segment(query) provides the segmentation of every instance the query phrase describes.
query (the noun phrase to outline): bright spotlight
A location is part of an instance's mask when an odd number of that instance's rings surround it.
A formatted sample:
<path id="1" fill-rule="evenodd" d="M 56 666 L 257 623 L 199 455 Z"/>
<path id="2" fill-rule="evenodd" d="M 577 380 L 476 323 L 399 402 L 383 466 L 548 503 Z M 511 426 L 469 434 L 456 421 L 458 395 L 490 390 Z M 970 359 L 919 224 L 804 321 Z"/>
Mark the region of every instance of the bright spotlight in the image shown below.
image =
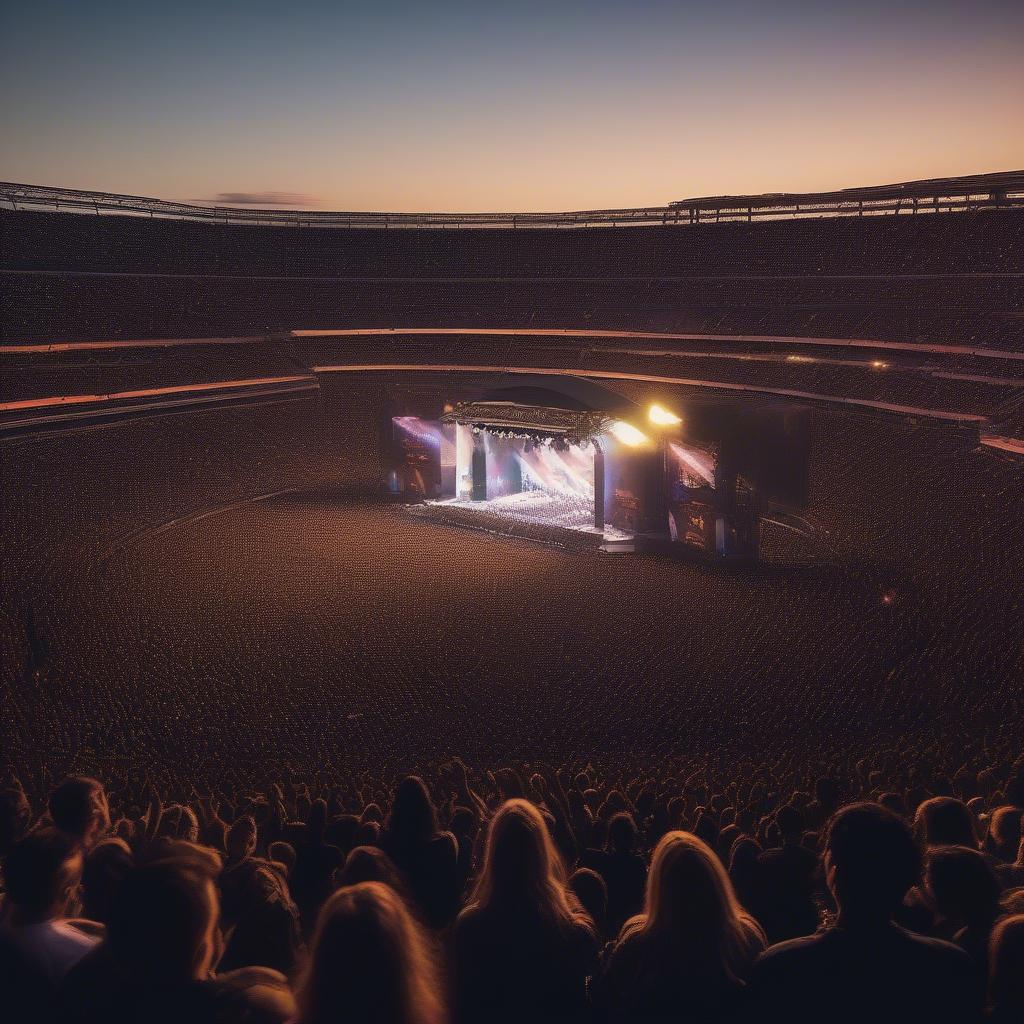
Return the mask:
<path id="1" fill-rule="evenodd" d="M 649 418 L 652 423 L 662 426 L 678 425 L 682 422 L 681 418 L 672 412 L 657 404 L 652 404 L 649 410 Z"/>
<path id="2" fill-rule="evenodd" d="M 610 426 L 610 431 L 619 441 L 628 446 L 633 447 L 639 446 L 649 442 L 647 436 L 630 424 L 624 421 L 616 420 Z"/>

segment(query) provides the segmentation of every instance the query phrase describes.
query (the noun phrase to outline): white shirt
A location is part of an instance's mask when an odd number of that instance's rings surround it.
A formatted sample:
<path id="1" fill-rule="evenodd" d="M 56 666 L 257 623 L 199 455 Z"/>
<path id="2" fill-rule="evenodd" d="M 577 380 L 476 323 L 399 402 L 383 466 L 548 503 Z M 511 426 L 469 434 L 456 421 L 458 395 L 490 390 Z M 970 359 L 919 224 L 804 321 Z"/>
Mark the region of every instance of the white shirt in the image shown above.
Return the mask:
<path id="1" fill-rule="evenodd" d="M 16 928 L 13 933 L 17 942 L 42 969 L 56 986 L 70 969 L 101 940 L 96 937 L 88 935 L 65 921 L 55 920 Z"/>

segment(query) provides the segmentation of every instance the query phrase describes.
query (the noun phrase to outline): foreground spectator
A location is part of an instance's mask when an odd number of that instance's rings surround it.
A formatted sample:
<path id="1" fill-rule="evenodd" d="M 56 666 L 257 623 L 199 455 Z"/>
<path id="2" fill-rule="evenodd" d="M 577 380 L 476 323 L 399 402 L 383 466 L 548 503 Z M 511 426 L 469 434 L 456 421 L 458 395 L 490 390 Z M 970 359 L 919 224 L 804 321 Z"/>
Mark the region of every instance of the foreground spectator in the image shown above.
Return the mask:
<path id="1" fill-rule="evenodd" d="M 289 879 L 292 896 L 299 909 L 303 925 L 307 932 L 311 930 L 320 907 L 333 891 L 332 880 L 333 873 L 344 863 L 344 854 L 340 849 L 327 841 L 328 808 L 325 801 L 319 798 L 310 805 L 303 835 L 297 845 L 295 865 L 290 874 Z"/>
<path id="2" fill-rule="evenodd" d="M 751 980 L 751 1011 L 753 1019 L 799 1023 L 823 1020 L 879 1024 L 919 1021 L 931 1024 L 967 1024 L 978 1019 L 982 1003 L 967 954 L 949 943 L 913 934 L 893 924 L 893 915 L 921 872 L 921 857 L 912 833 L 896 815 L 877 804 L 861 803 L 842 808 L 830 823 L 825 843 L 826 879 L 839 911 L 836 922 L 821 933 L 773 946 L 757 960 Z"/>
<path id="3" fill-rule="evenodd" d="M 993 930 L 990 948 L 989 1003 L 989 1020 L 994 1024 L 1017 1024 L 1024 1019 L 1024 915 L 1015 915 L 1003 919 Z"/>
<path id="4" fill-rule="evenodd" d="M 697 836 L 676 830 L 664 836 L 655 850 L 647 883 L 644 913 L 627 922 L 610 955 L 602 983 L 595 986 L 595 1001 L 605 1005 L 615 1021 L 660 1021 L 676 1018 L 685 1007 L 686 1021 L 703 1024 L 730 1019 L 755 958 L 766 946 L 762 929 L 737 901 L 727 874 L 714 852 Z"/>
<path id="5" fill-rule="evenodd" d="M 949 797 L 935 797 L 922 802 L 916 812 L 914 826 L 919 840 L 926 849 L 939 846 L 956 845 L 973 849 L 978 847 L 974 819 L 968 807 L 960 800 Z"/>
<path id="6" fill-rule="evenodd" d="M 458 877 L 458 846 L 453 833 L 441 831 L 438 826 L 436 809 L 423 780 L 417 776 L 410 776 L 402 780 L 395 791 L 394 802 L 380 845 L 401 873 L 423 920 L 432 927 L 442 927 L 450 923 L 458 909 L 459 886 Z"/>
<path id="7" fill-rule="evenodd" d="M 804 822 L 800 811 L 789 803 L 779 810 L 776 820 L 781 842 L 778 847 L 768 849 L 759 855 L 755 872 L 755 895 L 752 909 L 756 914 L 770 941 L 774 943 L 814 933 L 818 925 L 818 913 L 815 901 L 815 888 L 818 865 L 818 855 L 801 844 Z"/>
<path id="8" fill-rule="evenodd" d="M 117 838 L 108 838 L 100 841 L 85 855 L 82 879 L 82 909 L 86 918 L 105 924 L 108 920 L 114 897 L 119 886 L 132 869 L 133 859 L 130 848 L 124 840 Z"/>
<path id="9" fill-rule="evenodd" d="M 97 843 L 110 828 L 110 816 L 107 795 L 101 783 L 90 777 L 74 776 L 66 779 L 55 788 L 50 796 L 48 808 L 54 827 L 87 850 Z"/>
<path id="10" fill-rule="evenodd" d="M 585 863 L 599 873 L 606 882 L 608 894 L 608 926 L 613 936 L 617 934 L 627 919 L 638 913 L 642 908 L 647 874 L 646 862 L 637 849 L 638 840 L 636 824 L 630 813 L 623 811 L 613 815 L 609 821 L 605 849 L 600 851 L 588 850 L 584 856 Z"/>
<path id="11" fill-rule="evenodd" d="M 298 988 L 299 1024 L 442 1024 L 445 1014 L 436 967 L 425 936 L 397 894 L 386 884 L 370 881 L 340 889 L 327 901 L 320 914 L 312 941 L 310 959 Z"/>
<path id="12" fill-rule="evenodd" d="M 218 895 L 214 881 L 221 862 L 214 853 L 177 840 L 157 849 L 156 858 L 133 869 L 117 890 L 104 943 L 70 971 L 61 995 L 61 1020 L 74 1024 L 224 1024 L 282 1024 L 295 1009 L 282 974 L 259 967 L 218 977 L 214 972 L 221 950 Z"/>
<path id="13" fill-rule="evenodd" d="M 53 829 L 44 829 L 29 834 L 14 845 L 2 862 L 6 890 L 4 917 L 10 946 L 19 948 L 25 959 L 49 986 L 55 989 L 70 969 L 99 942 L 96 933 L 90 934 L 68 920 L 76 906 L 75 900 L 81 877 L 83 860 L 81 850 L 73 839 Z"/>
<path id="14" fill-rule="evenodd" d="M 929 856 L 926 869 L 927 888 L 944 922 L 950 939 L 967 952 L 975 966 L 982 988 L 988 972 L 988 953 L 990 934 L 999 915 L 1000 886 L 995 873 L 984 856 L 976 850 L 957 846 L 936 848 Z"/>
<path id="15" fill-rule="evenodd" d="M 564 869 L 539 809 L 523 799 L 506 800 L 490 823 L 482 870 L 469 902 L 454 925 L 457 1016 L 461 1024 L 555 1020 L 570 1022 L 581 1018 L 586 1011 L 585 979 L 592 971 L 597 951 L 593 925 L 565 883 Z"/>
<path id="16" fill-rule="evenodd" d="M 31 807 L 25 793 L 19 785 L 12 785 L 0 790 L 0 858 L 4 857 L 13 845 L 28 832 L 31 825 L 32 815 Z"/>

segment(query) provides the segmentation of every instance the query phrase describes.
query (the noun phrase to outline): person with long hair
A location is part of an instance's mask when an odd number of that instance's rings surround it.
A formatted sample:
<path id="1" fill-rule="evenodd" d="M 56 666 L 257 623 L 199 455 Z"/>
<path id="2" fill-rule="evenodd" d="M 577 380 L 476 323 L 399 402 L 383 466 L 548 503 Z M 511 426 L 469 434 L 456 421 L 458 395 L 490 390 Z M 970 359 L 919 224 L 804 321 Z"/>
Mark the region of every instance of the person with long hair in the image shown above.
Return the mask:
<path id="1" fill-rule="evenodd" d="M 518 798 L 505 801 L 490 822 L 483 865 L 468 903 L 457 918 L 454 933 L 455 990 L 459 1023 L 549 1020 L 574 1021 L 586 1013 L 586 979 L 595 964 L 597 946 L 593 924 L 566 883 L 565 870 L 542 813 L 530 802 Z"/>
<path id="2" fill-rule="evenodd" d="M 458 871 L 458 843 L 453 834 L 439 829 L 436 809 L 423 778 L 407 775 L 396 788 L 392 808 L 379 844 L 400 872 L 422 920 L 432 928 L 440 929 L 450 924 L 458 909 L 459 890 Z"/>
<path id="3" fill-rule="evenodd" d="M 689 832 L 673 831 L 662 837 L 654 852 L 648 877 L 643 912 L 627 921 L 608 956 L 602 978 L 594 988 L 594 999 L 616 1020 L 679 1020 L 709 1022 L 722 1020 L 735 1010 L 750 968 L 767 943 L 759 924 L 741 907 L 725 869 L 708 844 Z"/>
<path id="4" fill-rule="evenodd" d="M 297 986 L 298 1024 L 444 1024 L 446 1015 L 434 958 L 425 935 L 396 892 L 383 882 L 369 881 L 337 890 L 323 906 L 314 932 L 308 964 Z"/>

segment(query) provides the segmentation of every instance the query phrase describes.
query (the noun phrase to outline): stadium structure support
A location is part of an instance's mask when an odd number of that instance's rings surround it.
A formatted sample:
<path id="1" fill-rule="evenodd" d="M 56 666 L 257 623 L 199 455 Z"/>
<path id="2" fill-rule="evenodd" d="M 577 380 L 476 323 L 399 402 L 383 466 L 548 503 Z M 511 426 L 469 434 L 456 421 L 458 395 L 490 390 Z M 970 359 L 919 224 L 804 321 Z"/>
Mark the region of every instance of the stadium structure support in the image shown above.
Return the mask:
<path id="1" fill-rule="evenodd" d="M 940 178 L 819 193 L 783 193 L 693 198 L 671 202 L 663 206 L 565 212 L 499 213 L 393 213 L 233 207 L 169 201 L 109 193 L 13 183 L 0 183 L 0 205 L 13 209 L 130 216 L 247 225 L 261 224 L 276 227 L 408 229 L 427 228 L 550 228 L 621 227 L 652 225 L 679 226 L 708 223 L 848 216 L 917 215 L 1024 207 L 1024 170 L 957 177 Z"/>

